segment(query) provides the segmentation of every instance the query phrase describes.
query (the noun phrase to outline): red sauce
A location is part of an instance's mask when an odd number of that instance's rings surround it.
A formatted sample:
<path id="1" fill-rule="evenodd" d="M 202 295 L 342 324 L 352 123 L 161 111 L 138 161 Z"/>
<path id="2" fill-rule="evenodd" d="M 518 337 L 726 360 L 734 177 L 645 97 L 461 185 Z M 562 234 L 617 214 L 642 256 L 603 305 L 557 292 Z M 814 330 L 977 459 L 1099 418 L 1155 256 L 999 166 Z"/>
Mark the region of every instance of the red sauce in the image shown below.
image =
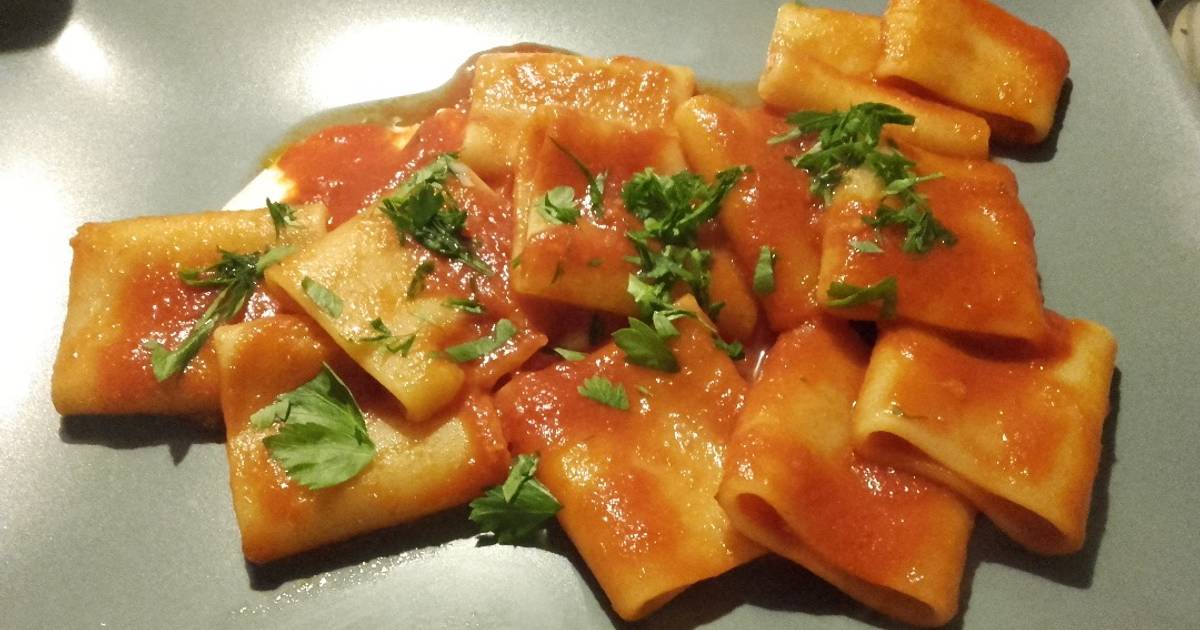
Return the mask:
<path id="1" fill-rule="evenodd" d="M 952 537 L 967 535 L 967 510 L 956 497 L 914 475 L 864 461 L 850 449 L 850 427 L 853 404 L 865 374 L 870 351 L 846 324 L 822 319 L 782 335 L 765 362 L 761 379 L 751 391 L 725 469 L 748 481 L 757 481 L 774 503 L 770 507 L 760 499 L 744 499 L 740 505 L 761 523 L 784 535 L 794 538 L 830 563 L 851 574 L 877 584 L 894 585 L 925 577 L 924 572 L 944 565 L 947 554 L 961 553 Z"/>
<path id="2" fill-rule="evenodd" d="M 1053 372 L 1069 350 L 1069 323 L 1053 316 L 1053 335 L 1043 348 L 1026 348 L 1009 344 L 964 343 L 958 345 L 927 332 L 911 329 L 891 333 L 882 341 L 904 362 L 892 387 L 894 401 L 906 416 L 931 431 L 972 437 L 955 441 L 979 460 L 1012 477 L 1022 477 L 1037 482 L 1055 469 L 1059 450 L 1073 425 L 1079 422 L 1077 408 L 1061 383 L 1056 382 Z"/>
<path id="3" fill-rule="evenodd" d="M 540 477 L 564 502 L 563 522 L 581 532 L 577 539 L 594 569 L 599 573 L 628 566 L 616 556 L 653 556 L 681 564 L 673 570 L 685 571 L 689 554 L 677 546 L 704 537 L 695 530 L 708 526 L 695 502 L 712 499 L 720 473 L 720 456 L 747 387 L 726 356 L 714 348 L 707 330 L 697 323 L 684 322 L 675 349 L 682 369 L 671 375 L 627 364 L 623 352 L 610 345 L 584 361 L 560 363 L 539 372 L 519 375 L 497 393 L 497 403 L 515 452 L 541 452 L 545 462 Z M 623 412 L 581 396 L 578 390 L 585 379 L 598 374 L 625 387 L 631 408 Z M 693 492 L 679 492 L 674 482 L 682 477 L 691 480 Z"/>
<path id="4" fill-rule="evenodd" d="M 783 119 L 763 109 L 739 109 L 713 96 L 702 96 L 690 103 L 680 114 L 681 133 L 689 159 L 707 177 L 721 170 L 739 165 L 752 167 L 723 202 L 718 220 L 742 271 L 753 271 L 763 246 L 771 247 L 775 253 L 776 287 L 773 293 L 759 298 L 773 330 L 786 330 L 797 326 L 815 313 L 818 307 L 814 291 L 821 253 L 821 212 L 809 193 L 809 177 L 803 170 L 792 167 L 786 158 L 804 152 L 811 144 L 812 138 L 776 145 L 767 144 L 770 138 L 789 129 Z"/>
<path id="5" fill-rule="evenodd" d="M 826 221 L 823 280 L 869 286 L 889 276 L 898 278 L 897 310 L 900 317 L 951 329 L 1036 340 L 1045 334 L 1046 327 L 1037 276 L 1032 224 L 1016 195 L 1011 173 L 1003 165 L 943 157 L 905 146 L 904 153 L 917 162 L 916 173 L 922 176 L 941 171 L 946 177 L 923 184 L 919 191 L 927 197 L 937 219 L 959 238 L 954 247 L 937 246 L 924 255 L 907 254 L 900 249 L 905 234 L 901 228 L 886 228 L 879 237 L 884 251 L 880 254 L 864 254 L 849 247 L 850 239 L 871 240 L 878 236 L 861 218 L 874 214 L 878 203 L 853 199 L 830 207 Z M 872 318 L 871 309 L 840 309 L 837 313 L 851 317 Z"/>
<path id="6" fill-rule="evenodd" d="M 431 156 L 456 150 L 461 146 L 466 116 L 457 110 L 443 109 L 423 123 L 412 140 L 401 148 L 396 146 L 397 133 L 387 127 L 371 124 L 343 125 L 327 128 L 288 148 L 278 160 L 277 166 L 296 187 L 286 201 L 293 203 L 323 202 L 329 208 L 331 227 L 337 226 L 380 198 L 381 194 L 394 188 L 420 164 L 426 163 Z"/>
<path id="7" fill-rule="evenodd" d="M 181 412 L 212 409 L 217 403 L 218 393 L 215 353 L 207 342 L 179 376 L 160 384 L 154 377 L 150 361 L 150 352 L 142 346 L 146 340 L 157 341 L 174 350 L 188 335 L 193 326 L 216 297 L 219 290 L 191 287 L 180 281 L 176 264 L 144 268 L 141 275 L 129 275 L 123 283 L 121 294 L 113 300 L 115 326 L 123 334 L 103 351 L 97 371 L 97 390 L 111 397 L 113 407 L 119 407 L 120 400 L 161 398 L 164 406 L 177 408 Z M 248 299 L 246 308 L 236 321 L 272 316 L 278 311 L 278 304 L 260 288 Z"/>

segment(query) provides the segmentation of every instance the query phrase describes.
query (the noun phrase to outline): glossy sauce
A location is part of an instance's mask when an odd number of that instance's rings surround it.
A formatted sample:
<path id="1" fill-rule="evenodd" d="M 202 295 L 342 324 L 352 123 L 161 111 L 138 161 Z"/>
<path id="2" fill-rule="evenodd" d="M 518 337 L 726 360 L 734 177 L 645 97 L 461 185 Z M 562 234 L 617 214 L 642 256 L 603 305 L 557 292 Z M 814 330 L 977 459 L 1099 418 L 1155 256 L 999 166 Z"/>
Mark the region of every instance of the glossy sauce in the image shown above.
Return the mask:
<path id="1" fill-rule="evenodd" d="M 187 392 L 216 401 L 218 381 L 215 366 L 215 356 L 210 343 L 206 343 L 178 377 L 159 384 L 153 374 L 149 351 L 142 346 L 146 340 L 158 341 L 172 351 L 186 339 L 193 326 L 218 295 L 219 289 L 190 287 L 179 278 L 179 266 L 165 264 L 144 268 L 141 277 L 127 279 L 121 283 L 121 294 L 113 299 L 114 319 L 113 327 L 123 334 L 103 351 L 97 369 L 97 388 L 110 398 L 115 407 L 122 398 L 151 398 L 176 392 Z M 248 298 L 246 306 L 233 322 L 274 316 L 280 305 L 260 287 Z M 215 261 L 208 261 L 197 266 L 202 267 Z"/>
<path id="2" fill-rule="evenodd" d="M 1039 482 L 1056 469 L 1059 449 L 1065 442 L 1069 429 L 1080 420 L 1072 415 L 1075 408 L 1068 394 L 1052 376 L 1057 366 L 1067 358 L 1069 350 L 1069 323 L 1054 315 L 1051 319 L 1053 334 L 1042 347 L 1030 349 L 1009 345 L 993 346 L 978 344 L 956 345 L 940 337 L 924 333 L 905 334 L 897 350 L 903 362 L 893 387 L 893 398 L 896 406 L 908 419 L 933 432 L 959 432 L 968 421 L 975 439 L 958 440 L 974 457 L 1013 477 Z"/>
<path id="3" fill-rule="evenodd" d="M 709 334 L 701 325 L 690 321 L 679 325 L 682 335 L 674 345 L 682 369 L 671 375 L 627 364 L 623 352 L 610 345 L 580 362 L 562 362 L 539 372 L 518 375 L 496 395 L 513 451 L 542 453 L 539 476 L 565 505 L 559 518 L 614 601 L 638 588 L 636 574 L 649 575 L 647 585 L 669 581 L 682 585 L 711 574 L 714 566 L 730 567 L 757 553 L 732 530 L 712 498 L 719 482 L 725 442 L 747 387 L 727 357 L 713 347 Z M 585 379 L 598 374 L 625 387 L 631 409 L 618 410 L 581 396 L 578 390 Z"/>

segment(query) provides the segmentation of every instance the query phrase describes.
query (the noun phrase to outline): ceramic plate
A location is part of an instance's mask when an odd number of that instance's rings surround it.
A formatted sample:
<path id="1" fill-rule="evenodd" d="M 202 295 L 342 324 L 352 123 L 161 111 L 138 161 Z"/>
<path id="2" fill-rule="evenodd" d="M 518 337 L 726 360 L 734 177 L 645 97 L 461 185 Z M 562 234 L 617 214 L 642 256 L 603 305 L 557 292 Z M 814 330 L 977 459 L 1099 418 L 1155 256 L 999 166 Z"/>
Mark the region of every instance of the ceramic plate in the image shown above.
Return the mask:
<path id="1" fill-rule="evenodd" d="M 328 108 L 434 88 L 472 51 L 530 40 L 595 55 L 630 54 L 690 66 L 709 81 L 744 83 L 758 77 L 777 3 L 709 0 L 565 3 L 544 0 L 148 3 L 137 0 L 21 0 L 0 7 L 0 193 L 9 217 L 0 251 L 5 300 L 0 319 L 0 582 L 1 626 L 16 628 L 173 627 L 454 627 L 603 628 L 615 623 L 594 583 L 562 534 L 553 532 L 545 548 L 477 547 L 462 509 L 262 569 L 244 564 L 230 502 L 223 447 L 218 438 L 163 418 L 59 418 L 49 403 L 49 375 L 65 307 L 70 237 L 79 223 L 219 207 L 248 181 L 292 126 Z M 1097 320 L 1111 327 L 1120 342 L 1119 370 L 1085 551 L 1070 557 L 1045 559 L 1021 552 L 981 519 L 970 550 L 961 624 L 969 628 L 1195 627 L 1200 615 L 1200 417 L 1200 335 L 1200 100 L 1169 51 L 1165 34 L 1146 0 L 1009 1 L 1002 5 L 1061 38 L 1073 63 L 1060 133 L 1042 149 L 1002 156 L 1015 170 L 1035 225 L 1047 305 L 1063 313 Z M 841 628 L 886 623 L 792 564 L 768 558 L 691 589 L 645 623 L 647 627 Z M 884 2 L 828 0 L 830 5 L 878 13 Z"/>

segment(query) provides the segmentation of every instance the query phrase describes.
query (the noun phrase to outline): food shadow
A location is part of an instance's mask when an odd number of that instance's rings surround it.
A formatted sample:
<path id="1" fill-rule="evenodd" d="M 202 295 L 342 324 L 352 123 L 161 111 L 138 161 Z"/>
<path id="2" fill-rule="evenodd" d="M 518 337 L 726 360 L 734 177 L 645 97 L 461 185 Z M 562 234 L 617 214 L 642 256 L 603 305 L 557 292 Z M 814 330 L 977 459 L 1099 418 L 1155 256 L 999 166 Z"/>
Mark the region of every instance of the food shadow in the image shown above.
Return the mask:
<path id="1" fill-rule="evenodd" d="M 439 546 L 456 540 L 471 538 L 477 534 L 476 526 L 468 520 L 468 509 L 464 506 L 440 512 L 411 522 L 364 534 L 342 542 L 329 545 L 262 565 L 245 561 L 250 587 L 256 591 L 272 591 L 292 581 L 307 579 L 317 575 L 391 556 L 395 556 L 419 549 Z"/>
<path id="2" fill-rule="evenodd" d="M 121 450 L 144 448 L 167 445 L 173 463 L 177 466 L 183 461 L 193 445 L 223 443 L 224 435 L 218 424 L 203 420 L 191 420 L 174 416 L 146 416 L 80 415 L 61 417 L 58 436 L 64 443 L 95 445 Z"/>

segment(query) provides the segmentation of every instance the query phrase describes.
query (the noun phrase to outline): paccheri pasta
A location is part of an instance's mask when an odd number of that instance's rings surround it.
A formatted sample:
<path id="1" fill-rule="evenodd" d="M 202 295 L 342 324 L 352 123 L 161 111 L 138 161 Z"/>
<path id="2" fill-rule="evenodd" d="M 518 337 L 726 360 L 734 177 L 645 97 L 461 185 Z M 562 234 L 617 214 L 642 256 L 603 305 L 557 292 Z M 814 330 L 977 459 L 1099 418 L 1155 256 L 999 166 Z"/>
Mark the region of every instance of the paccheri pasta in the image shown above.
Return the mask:
<path id="1" fill-rule="evenodd" d="M 977 511 L 1034 554 L 1068 554 L 1082 547 L 1117 346 L 1101 324 L 1058 316 L 1044 308 L 1030 221 L 1010 170 L 988 159 L 990 142 L 1036 143 L 1048 136 L 1070 62 L 1054 37 L 981 0 L 893 0 L 881 18 L 790 4 L 780 7 L 754 107 L 699 90 L 691 69 L 627 57 L 592 58 L 527 46 L 480 54 L 459 73 L 434 107 L 426 100 L 404 124 L 333 125 L 285 148 L 271 166 L 285 193 L 258 210 L 165 216 L 82 226 L 76 239 L 67 318 L 53 378 L 53 400 L 61 414 L 223 414 L 233 502 L 246 559 L 260 564 L 466 503 L 482 534 L 500 543 L 527 542 L 556 517 L 622 619 L 648 616 L 691 585 L 773 552 L 800 564 L 865 605 L 904 623 L 937 627 L 957 616 L 966 550 Z"/>

